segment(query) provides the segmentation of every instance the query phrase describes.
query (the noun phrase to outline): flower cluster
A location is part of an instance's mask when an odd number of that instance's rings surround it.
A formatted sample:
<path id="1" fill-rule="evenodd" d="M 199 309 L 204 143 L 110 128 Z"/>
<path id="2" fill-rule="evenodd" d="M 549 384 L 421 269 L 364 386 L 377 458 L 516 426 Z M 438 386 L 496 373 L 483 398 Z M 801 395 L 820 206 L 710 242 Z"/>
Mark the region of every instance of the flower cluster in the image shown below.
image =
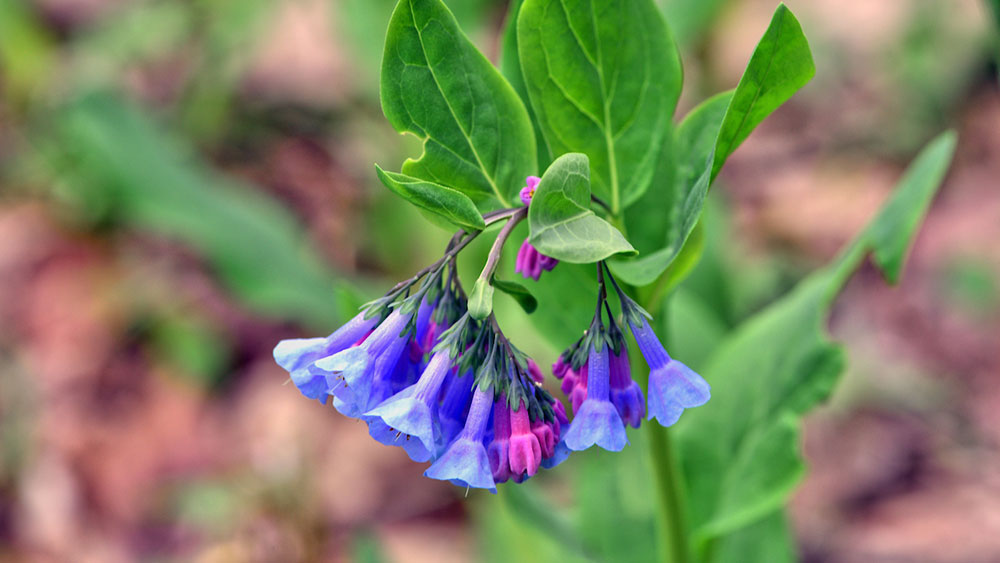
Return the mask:
<path id="1" fill-rule="evenodd" d="M 496 492 L 496 484 L 510 480 L 520 482 L 536 474 L 540 467 L 551 467 L 564 460 L 568 452 L 560 443 L 568 420 L 562 405 L 540 386 L 542 376 L 535 363 L 518 350 L 502 333 L 493 317 L 482 323 L 469 317 L 466 299 L 455 274 L 454 260 L 430 270 L 418 288 L 414 279 L 395 288 L 327 338 L 283 340 L 274 350 L 275 361 L 290 373 L 292 381 L 305 396 L 325 402 L 328 396 L 339 413 L 367 422 L 370 435 L 382 444 L 402 447 L 414 462 L 433 462 L 424 475 L 468 487 L 484 488 Z"/>
<path id="2" fill-rule="evenodd" d="M 413 461 L 431 463 L 424 474 L 429 477 L 496 492 L 496 485 L 507 481 L 522 482 L 542 469 L 556 466 L 572 452 L 595 446 L 618 452 L 628 443 L 625 426 L 638 427 L 645 416 L 667 426 L 676 423 L 684 409 L 701 405 L 709 399 L 709 386 L 700 376 L 668 355 L 650 327 L 648 314 L 622 291 L 603 262 L 598 263 L 598 301 L 594 318 L 582 337 L 562 354 L 552 369 L 575 414 L 571 423 L 562 403 L 543 388 L 543 372 L 504 335 L 490 309 L 474 315 L 456 272 L 456 255 L 481 232 L 457 232 L 442 259 L 400 283 L 328 337 L 284 340 L 274 348 L 274 357 L 304 396 L 325 403 L 329 400 L 340 413 L 366 422 L 370 435 L 381 444 L 401 447 Z M 509 220 L 498 236 L 480 280 L 490 280 L 504 243 L 517 221 L 523 220 L 527 210 L 523 207 L 491 213 L 487 221 Z M 619 324 L 628 326 L 650 369 L 647 401 L 631 374 L 627 342 Z M 620 318 L 614 315 L 607 297 L 606 277 L 616 289 L 621 309 Z M 529 204 L 538 178 L 530 178 L 521 198 Z M 526 241 L 534 255 L 542 256 Z"/>
<path id="3" fill-rule="evenodd" d="M 710 387 L 704 379 L 684 364 L 670 357 L 648 324 L 649 314 L 624 293 L 604 265 L 599 265 L 599 298 L 594 318 L 584 336 L 564 352 L 553 366 L 553 373 L 561 382 L 561 388 L 570 400 L 574 418 L 565 438 L 568 449 L 576 451 L 596 445 L 608 450 L 619 451 L 628 443 L 624 425 L 638 428 L 647 412 L 650 420 L 654 418 L 663 426 L 670 426 L 678 421 L 684 409 L 702 405 L 710 399 Z M 617 291 L 624 320 L 628 325 L 650 370 L 647 407 L 639 384 L 632 379 L 625 338 L 615 319 L 606 295 L 605 272 Z"/>

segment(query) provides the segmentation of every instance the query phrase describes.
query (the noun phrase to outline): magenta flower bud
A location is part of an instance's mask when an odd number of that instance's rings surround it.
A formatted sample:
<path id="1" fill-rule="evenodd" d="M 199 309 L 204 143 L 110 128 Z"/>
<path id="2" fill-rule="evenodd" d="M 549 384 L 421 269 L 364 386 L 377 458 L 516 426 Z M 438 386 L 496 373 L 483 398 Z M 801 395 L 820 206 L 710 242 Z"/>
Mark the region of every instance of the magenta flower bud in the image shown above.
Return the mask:
<path id="1" fill-rule="evenodd" d="M 559 433 L 560 425 L 564 425 L 569 424 L 569 420 L 562 402 L 558 401 L 554 401 L 552 405 L 556 420 L 555 421 L 559 425 L 552 425 L 558 435 Z"/>
<path id="2" fill-rule="evenodd" d="M 538 281 L 543 271 L 551 271 L 558 264 L 558 260 L 541 254 L 526 238 L 520 248 L 516 259 L 515 270 L 517 273 L 521 273 L 523 277 L 532 279 Z"/>
<path id="3" fill-rule="evenodd" d="M 526 186 L 521 189 L 519 195 L 521 200 L 524 205 L 528 206 L 540 181 L 540 178 L 535 176 L 528 176 L 526 179 Z"/>
<path id="4" fill-rule="evenodd" d="M 559 359 L 552 366 L 553 375 L 557 378 L 562 379 L 563 377 L 570 368 L 569 362 L 565 360 L 563 355 L 560 355 Z"/>
<path id="5" fill-rule="evenodd" d="M 580 378 L 576 371 L 569 369 L 564 372 L 564 375 L 560 387 L 564 394 L 568 396 L 572 393 L 572 391 L 577 385 L 580 379 Z"/>
<path id="6" fill-rule="evenodd" d="M 544 383 L 544 376 L 541 370 L 537 364 L 532 358 L 528 358 L 527 362 L 528 368 L 528 372 L 534 382 L 540 385 Z"/>
<path id="7" fill-rule="evenodd" d="M 514 475 L 523 475 L 532 476 L 537 472 L 542 456 L 539 441 L 531 428 L 530 417 L 525 403 L 521 401 L 517 410 L 509 410 L 511 432 L 509 450 L 509 460 L 510 468 Z"/>
<path id="8" fill-rule="evenodd" d="M 559 422 L 557 420 L 550 424 L 541 419 L 537 419 L 531 423 L 531 431 L 537 440 L 541 453 L 541 458 L 551 458 L 554 454 L 557 441 L 556 437 L 558 432 L 556 429 Z"/>

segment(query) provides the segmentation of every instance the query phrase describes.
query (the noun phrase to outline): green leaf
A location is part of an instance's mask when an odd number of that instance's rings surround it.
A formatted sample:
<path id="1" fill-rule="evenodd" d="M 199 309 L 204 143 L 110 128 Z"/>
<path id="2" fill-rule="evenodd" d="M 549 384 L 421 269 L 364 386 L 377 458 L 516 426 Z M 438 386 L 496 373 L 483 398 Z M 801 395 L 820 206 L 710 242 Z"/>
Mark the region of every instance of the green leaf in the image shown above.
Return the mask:
<path id="1" fill-rule="evenodd" d="M 525 105 L 529 115 L 535 135 L 537 150 L 537 163 L 540 170 L 546 168 L 552 161 L 552 156 L 546 143 L 537 141 L 543 139 L 543 135 L 537 119 L 531 106 L 521 68 L 520 58 L 518 52 L 517 29 L 517 20 L 519 12 L 524 0 L 512 0 L 509 5 L 502 40 L 501 62 L 500 67 L 502 73 L 517 93 Z"/>
<path id="2" fill-rule="evenodd" d="M 616 215 L 640 198 L 650 185 L 680 92 L 682 75 L 680 59 L 669 30 L 652 0 L 524 0 L 517 23 L 517 41 L 523 75 L 531 103 L 549 150 L 553 155 L 574 152 L 586 153 L 592 160 L 594 193 L 606 200 Z"/>
<path id="3" fill-rule="evenodd" d="M 713 560 L 722 562 L 761 563 L 793 563 L 799 560 L 783 510 L 778 510 L 750 525 L 720 540 L 713 550 Z"/>
<path id="4" fill-rule="evenodd" d="M 586 553 L 577 534 L 561 514 L 556 513 L 551 502 L 539 496 L 543 493 L 533 480 L 520 485 L 503 485 L 504 489 L 493 502 L 472 503 L 477 524 L 474 528 L 481 535 L 482 559 L 490 563 L 508 563 L 512 561 L 557 561 L 569 563 L 593 563 L 593 554 Z"/>
<path id="5" fill-rule="evenodd" d="M 417 206 L 441 217 L 458 227 L 471 230 L 481 230 L 485 228 L 485 221 L 470 198 L 460 192 L 434 183 L 421 180 L 404 175 L 385 171 L 376 164 L 376 172 L 383 184 L 398 195 Z"/>
<path id="6" fill-rule="evenodd" d="M 950 132 L 931 143 L 915 161 L 882 211 L 834 263 L 804 279 L 792 292 L 747 321 L 723 341 L 702 372 L 714 389 L 711 402 L 687 413 L 677 429 L 678 447 L 688 491 L 688 517 L 696 550 L 704 554 L 713 540 L 763 519 L 784 504 L 805 469 L 798 453 L 798 429 L 800 416 L 830 395 L 845 365 L 844 351 L 828 339 L 822 330 L 833 300 L 867 253 L 875 254 L 875 262 L 891 276 L 901 266 L 907 245 L 948 167 L 956 140 Z"/>
<path id="7" fill-rule="evenodd" d="M 538 303 L 536 299 L 526 287 L 516 282 L 501 280 L 494 277 L 492 280 L 492 286 L 505 293 L 517 301 L 518 303 L 527 314 L 531 314 L 537 309 Z"/>
<path id="8" fill-rule="evenodd" d="M 501 75 L 460 30 L 452 14 L 440 0 L 401 0 L 393 13 L 387 32 L 381 79 L 381 102 L 386 117 L 398 131 L 412 133 L 424 141 L 424 153 L 418 160 L 407 159 L 401 171 L 409 176 L 453 188 L 470 197 L 482 211 L 512 204 L 526 176 L 537 173 L 535 141 L 527 111 L 518 96 Z"/>
<path id="9" fill-rule="evenodd" d="M 815 70 L 808 44 L 794 15 L 782 4 L 776 9 L 769 26 L 756 48 L 735 91 L 719 94 L 701 104 L 687 116 L 678 129 L 674 145 L 677 170 L 673 186 L 675 197 L 665 199 L 673 205 L 667 213 L 667 231 L 665 243 L 661 248 L 634 260 L 613 262 L 612 271 L 623 280 L 635 286 L 644 286 L 655 281 L 677 256 L 700 217 L 706 194 L 725 161 L 749 135 L 755 127 L 811 79 Z M 654 204 L 638 210 L 642 217 L 629 216 L 630 220 L 648 221 L 651 214 L 662 209 Z"/>
<path id="10" fill-rule="evenodd" d="M 485 278 L 478 278 L 469 297 L 468 306 L 469 313 L 472 318 L 480 321 L 486 319 L 492 311 L 493 305 L 494 286 Z"/>
<path id="11" fill-rule="evenodd" d="M 669 226 L 666 235 L 667 244 L 657 251 L 628 260 L 620 259 L 609 262 L 613 273 L 625 282 L 638 287 L 646 286 L 656 280 L 678 256 L 698 221 L 708 191 L 713 150 L 725 115 L 732 98 L 732 92 L 725 92 L 716 95 L 700 104 L 687 115 L 677 128 L 673 144 L 676 166 L 674 178 L 674 193 L 677 194 L 667 221 L 661 221 Z M 660 212 L 655 204 L 636 206 L 629 216 L 630 222 L 656 223 L 655 213 Z M 697 251 L 693 249 L 686 252 L 693 255 Z M 674 279 L 674 283 L 682 282 L 682 278 Z"/>
<path id="12" fill-rule="evenodd" d="M 3 92 L 17 102 L 31 102 L 33 93 L 42 88 L 50 78 L 57 57 L 56 42 L 42 21 L 36 15 L 34 4 L 23 0 L 0 0 L 0 66 L 3 70 Z"/>
<path id="13" fill-rule="evenodd" d="M 590 198 L 589 165 L 587 155 L 570 153 L 557 158 L 545 172 L 535 192 L 528 213 L 531 243 L 543 254 L 571 263 L 589 263 L 599 261 L 617 253 L 627 253 L 635 251 L 618 230 L 589 210 Z"/>
<path id="14" fill-rule="evenodd" d="M 939 137 L 926 148 L 911 165 L 899 183 L 907 189 L 887 204 L 878 217 L 869 227 L 867 235 L 871 240 L 874 250 L 873 258 L 880 267 L 888 282 L 893 283 L 898 281 L 914 232 L 921 222 L 932 198 L 947 171 L 957 140 L 952 132 Z"/>
<path id="15" fill-rule="evenodd" d="M 808 43 L 796 18 L 784 4 L 780 4 L 773 15 L 770 25 L 758 44 L 746 68 L 727 111 L 716 145 L 711 177 L 713 181 L 725 161 L 748 136 L 759 123 L 788 99 L 814 76 L 815 68 Z"/>

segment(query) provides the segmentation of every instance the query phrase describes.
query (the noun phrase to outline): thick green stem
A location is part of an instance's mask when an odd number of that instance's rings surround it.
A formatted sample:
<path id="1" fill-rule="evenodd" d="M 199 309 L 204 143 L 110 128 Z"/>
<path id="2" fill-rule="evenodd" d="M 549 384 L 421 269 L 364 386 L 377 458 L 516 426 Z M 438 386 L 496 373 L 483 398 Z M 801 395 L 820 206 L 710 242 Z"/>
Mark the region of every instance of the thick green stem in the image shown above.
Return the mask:
<path id="1" fill-rule="evenodd" d="M 649 453 L 657 489 L 658 511 L 658 534 L 662 559 L 671 563 L 687 563 L 691 562 L 684 513 L 684 493 L 679 464 L 671 440 L 671 429 L 663 427 L 654 422 L 649 425 L 648 434 Z M 666 302 L 659 312 L 665 320 L 663 324 L 664 329 L 660 335 L 664 342 L 668 344 L 668 309 Z"/>
<path id="2" fill-rule="evenodd" d="M 680 472 L 671 442 L 670 429 L 653 425 L 649 433 L 649 450 L 654 472 L 657 488 L 659 527 L 659 533 L 662 556 L 671 563 L 688 563 L 690 559 L 687 544 L 687 536 L 683 513 L 683 493 L 679 476 Z"/>

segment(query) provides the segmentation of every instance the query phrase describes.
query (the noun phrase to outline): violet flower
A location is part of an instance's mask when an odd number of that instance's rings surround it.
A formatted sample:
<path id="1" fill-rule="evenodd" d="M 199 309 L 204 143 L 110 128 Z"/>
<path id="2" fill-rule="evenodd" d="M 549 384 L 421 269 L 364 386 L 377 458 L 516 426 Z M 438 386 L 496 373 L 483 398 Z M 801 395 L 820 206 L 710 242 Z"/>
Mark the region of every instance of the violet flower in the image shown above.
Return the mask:
<path id="1" fill-rule="evenodd" d="M 452 368 L 448 350 L 444 349 L 434 354 L 416 384 L 406 388 L 384 401 L 375 408 L 360 417 L 368 423 L 370 435 L 382 444 L 402 446 L 413 461 L 423 462 L 430 460 L 436 451 L 441 429 L 433 413 L 437 405 L 441 388 L 447 374 Z"/>
<path id="2" fill-rule="evenodd" d="M 304 396 L 325 401 L 330 387 L 325 374 L 311 372 L 309 368 L 317 360 L 340 352 L 356 344 L 370 332 L 377 322 L 377 318 L 365 319 L 365 313 L 361 312 L 329 336 L 325 338 L 291 339 L 282 340 L 274 348 L 273 355 L 276 362 L 289 373 L 292 381 Z"/>
<path id="3" fill-rule="evenodd" d="M 425 471 L 424 475 L 433 479 L 446 480 L 460 486 L 488 489 L 496 494 L 496 488 L 486 450 L 483 441 L 493 402 L 492 391 L 477 388 L 474 393 L 466 423 L 462 431 L 448 447 L 444 454 Z"/>
<path id="4" fill-rule="evenodd" d="M 608 346 L 601 338 L 589 351 L 586 399 L 582 403 L 564 438 L 565 444 L 570 450 L 579 451 L 597 445 L 609 451 L 621 451 L 628 442 L 623 422 L 617 410 L 610 400 L 610 372 Z"/>
<path id="5" fill-rule="evenodd" d="M 697 407 L 706 403 L 710 398 L 710 386 L 702 377 L 682 363 L 670 357 L 642 315 L 635 315 L 630 321 L 630 327 L 638 345 L 650 369 L 648 389 L 648 419 L 656 418 L 661 425 L 670 426 L 678 421 L 685 408 Z"/>

